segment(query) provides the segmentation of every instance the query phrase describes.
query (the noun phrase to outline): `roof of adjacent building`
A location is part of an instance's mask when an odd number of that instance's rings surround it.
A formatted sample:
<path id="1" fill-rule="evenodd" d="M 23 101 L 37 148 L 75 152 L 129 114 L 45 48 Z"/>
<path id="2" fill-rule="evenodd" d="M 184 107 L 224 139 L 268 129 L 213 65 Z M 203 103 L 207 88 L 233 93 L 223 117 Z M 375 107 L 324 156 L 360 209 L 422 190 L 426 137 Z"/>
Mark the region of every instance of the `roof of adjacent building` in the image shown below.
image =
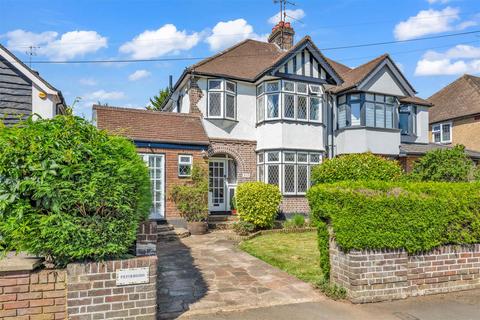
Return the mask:
<path id="1" fill-rule="evenodd" d="M 439 144 L 433 143 L 424 144 L 416 143 L 402 143 L 400 146 L 400 153 L 410 155 L 423 155 L 429 151 L 440 149 L 450 149 L 454 147 L 450 145 Z M 464 151 L 472 158 L 476 159 L 480 159 L 480 152 L 475 151 L 467 149 Z"/>
<path id="2" fill-rule="evenodd" d="M 106 130 L 114 134 L 125 136 L 135 141 L 166 143 L 193 145 L 209 145 L 209 140 L 204 128 L 201 119 L 198 115 L 190 114 L 164 112 L 127 108 L 107 106 L 93 105 L 94 115 L 98 129 Z"/>
<path id="3" fill-rule="evenodd" d="M 435 105 L 429 111 L 429 119 L 430 123 L 434 123 L 438 122 L 472 115 L 480 113 L 480 77 L 476 77 L 471 75 L 466 74 L 448 85 L 427 99 Z"/>

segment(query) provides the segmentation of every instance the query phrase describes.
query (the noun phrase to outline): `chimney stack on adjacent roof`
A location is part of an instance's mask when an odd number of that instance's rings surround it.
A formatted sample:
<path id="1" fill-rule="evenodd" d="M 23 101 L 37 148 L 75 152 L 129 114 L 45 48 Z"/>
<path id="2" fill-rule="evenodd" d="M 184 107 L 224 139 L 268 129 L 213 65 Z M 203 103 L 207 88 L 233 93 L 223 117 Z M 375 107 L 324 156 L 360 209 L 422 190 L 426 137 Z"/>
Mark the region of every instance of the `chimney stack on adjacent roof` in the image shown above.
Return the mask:
<path id="1" fill-rule="evenodd" d="M 280 48 L 284 50 L 288 50 L 293 47 L 294 35 L 295 33 L 289 22 L 280 21 L 276 26 L 272 28 L 272 32 L 268 38 L 268 42 L 277 44 Z"/>

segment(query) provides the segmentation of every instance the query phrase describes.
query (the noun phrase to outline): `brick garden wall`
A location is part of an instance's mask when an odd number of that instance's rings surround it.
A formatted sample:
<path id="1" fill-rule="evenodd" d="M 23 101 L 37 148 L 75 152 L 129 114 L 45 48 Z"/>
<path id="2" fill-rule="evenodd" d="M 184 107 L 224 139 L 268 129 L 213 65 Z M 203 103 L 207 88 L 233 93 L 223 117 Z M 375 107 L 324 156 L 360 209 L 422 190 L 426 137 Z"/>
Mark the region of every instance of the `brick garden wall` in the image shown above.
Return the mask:
<path id="1" fill-rule="evenodd" d="M 158 238 L 157 225 L 157 221 L 149 221 L 144 222 L 140 224 L 137 233 L 136 246 L 136 256 L 152 256 L 157 254 L 157 242 Z"/>
<path id="2" fill-rule="evenodd" d="M 36 320 L 37 319 L 66 319 L 66 290 L 65 286 L 66 274 L 65 270 L 48 270 L 32 271 L 27 270 L 23 271 L 0 272 L 0 319 Z"/>
<path id="3" fill-rule="evenodd" d="M 334 240 L 330 240 L 331 281 L 347 289 L 349 298 L 354 303 L 376 302 L 388 300 L 401 299 L 411 296 L 425 295 L 458 291 L 470 289 L 480 288 L 480 245 L 464 246 L 444 246 L 426 253 L 410 255 L 403 250 L 374 250 L 343 252 L 339 249 Z"/>
<path id="4" fill-rule="evenodd" d="M 281 202 L 280 206 L 280 210 L 285 213 L 308 213 L 310 212 L 310 208 L 306 196 L 283 196 L 282 202 Z"/>

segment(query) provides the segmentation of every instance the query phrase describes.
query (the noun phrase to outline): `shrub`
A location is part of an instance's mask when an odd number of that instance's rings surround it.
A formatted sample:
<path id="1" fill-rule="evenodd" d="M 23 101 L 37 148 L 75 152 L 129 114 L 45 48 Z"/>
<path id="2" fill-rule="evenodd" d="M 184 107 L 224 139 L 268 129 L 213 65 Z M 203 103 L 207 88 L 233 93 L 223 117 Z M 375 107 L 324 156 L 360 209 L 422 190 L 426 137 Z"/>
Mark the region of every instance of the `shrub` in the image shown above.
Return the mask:
<path id="1" fill-rule="evenodd" d="M 347 298 L 347 293 L 346 289 L 342 287 L 335 284 L 331 284 L 328 278 L 327 277 L 323 277 L 323 279 L 322 279 L 315 284 L 315 286 L 319 289 L 328 297 L 334 300 L 338 300 Z"/>
<path id="2" fill-rule="evenodd" d="M 425 181 L 463 182 L 475 179 L 476 169 L 473 162 L 465 152 L 465 147 L 461 145 L 458 145 L 450 149 L 440 149 L 429 151 L 425 155 L 415 162 L 411 176 L 414 180 Z"/>
<path id="3" fill-rule="evenodd" d="M 195 164 L 192 169 L 192 174 L 191 181 L 186 182 L 184 185 L 177 185 L 173 187 L 170 195 L 180 213 L 181 217 L 185 219 L 188 222 L 195 222 L 206 221 L 208 214 L 208 178 L 206 170 L 203 166 Z"/>
<path id="4" fill-rule="evenodd" d="M 247 235 L 255 231 L 255 225 L 252 224 L 252 223 L 244 221 L 238 221 L 234 223 L 233 223 L 232 227 L 233 227 L 234 232 L 242 236 Z"/>
<path id="5" fill-rule="evenodd" d="M 272 227 L 282 198 L 280 191 L 278 187 L 260 182 L 247 182 L 237 186 L 236 198 L 236 202 L 238 213 L 240 220 L 252 223 L 256 228 L 268 228 Z"/>
<path id="6" fill-rule="evenodd" d="M 438 246 L 448 244 L 471 244 L 480 242 L 480 183 L 436 183 L 414 182 L 394 183 L 375 181 L 377 182 L 356 182 L 319 185 L 312 187 L 307 194 L 311 210 L 316 220 L 330 223 L 339 247 L 346 251 L 354 249 L 395 249 L 404 248 L 410 253 L 429 250 Z"/>
<path id="7" fill-rule="evenodd" d="M 74 260 L 87 259 L 100 260 L 113 256 L 125 254 L 134 241 L 139 222 L 147 217 L 151 205 L 148 169 L 138 155 L 133 144 L 126 139 L 100 131 L 83 119 L 70 116 L 58 116 L 50 120 L 27 121 L 15 127 L 0 129 L 0 232 L 8 250 L 15 249 L 37 255 L 43 256 L 60 266 Z"/>
<path id="8" fill-rule="evenodd" d="M 377 156 L 370 153 L 352 154 L 340 156 L 332 159 L 328 159 L 322 163 L 313 168 L 311 178 L 313 184 L 325 183 L 329 183 L 341 181 L 370 180 L 392 181 L 398 179 L 402 174 L 401 168 L 397 162 L 392 160 L 388 160 L 380 156 Z"/>
<path id="9" fill-rule="evenodd" d="M 306 226 L 305 217 L 301 214 L 294 214 L 291 218 L 284 222 L 283 227 L 284 225 L 284 228 L 294 229 L 295 228 L 302 228 Z"/>

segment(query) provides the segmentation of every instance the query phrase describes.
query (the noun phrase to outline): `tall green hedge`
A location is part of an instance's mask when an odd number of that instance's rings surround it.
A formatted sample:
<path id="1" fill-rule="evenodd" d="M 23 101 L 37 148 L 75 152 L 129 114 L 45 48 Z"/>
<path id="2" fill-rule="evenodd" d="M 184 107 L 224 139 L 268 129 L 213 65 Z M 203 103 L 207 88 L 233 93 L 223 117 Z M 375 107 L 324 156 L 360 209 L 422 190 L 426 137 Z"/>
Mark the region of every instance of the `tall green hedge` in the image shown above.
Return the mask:
<path id="1" fill-rule="evenodd" d="M 112 256 L 126 253 L 135 240 L 139 222 L 148 216 L 150 205 L 150 182 L 147 168 L 136 152 L 134 145 L 126 139 L 108 134 L 99 130 L 81 118 L 69 116 L 58 116 L 51 120 L 26 121 L 15 127 L 0 129 L 0 233 L 8 249 L 15 249 L 51 258 L 59 266 L 74 260 L 87 259 L 99 260 Z"/>
<path id="2" fill-rule="evenodd" d="M 313 184 L 326 183 L 330 183 L 342 181 L 374 180 L 389 181 L 397 180 L 402 174 L 401 168 L 397 162 L 393 160 L 389 160 L 383 157 L 375 155 L 371 153 L 365 153 L 361 154 L 349 154 L 329 159 L 313 168 L 311 178 Z"/>
<path id="3" fill-rule="evenodd" d="M 471 244 L 480 242 L 480 183 L 453 183 L 416 182 L 393 183 L 376 181 L 377 182 L 356 182 L 318 185 L 311 188 L 307 195 L 312 213 L 316 220 L 328 222 L 333 229 L 337 243 L 343 250 L 360 249 L 393 249 L 404 248 L 409 252 L 417 252 L 430 249 L 445 244 Z"/>
<path id="4" fill-rule="evenodd" d="M 254 224 L 258 228 L 267 228 L 272 227 L 276 217 L 282 197 L 278 186 L 262 183 L 264 182 L 248 182 L 238 185 L 236 192 L 236 202 L 238 213 L 240 220 Z"/>

